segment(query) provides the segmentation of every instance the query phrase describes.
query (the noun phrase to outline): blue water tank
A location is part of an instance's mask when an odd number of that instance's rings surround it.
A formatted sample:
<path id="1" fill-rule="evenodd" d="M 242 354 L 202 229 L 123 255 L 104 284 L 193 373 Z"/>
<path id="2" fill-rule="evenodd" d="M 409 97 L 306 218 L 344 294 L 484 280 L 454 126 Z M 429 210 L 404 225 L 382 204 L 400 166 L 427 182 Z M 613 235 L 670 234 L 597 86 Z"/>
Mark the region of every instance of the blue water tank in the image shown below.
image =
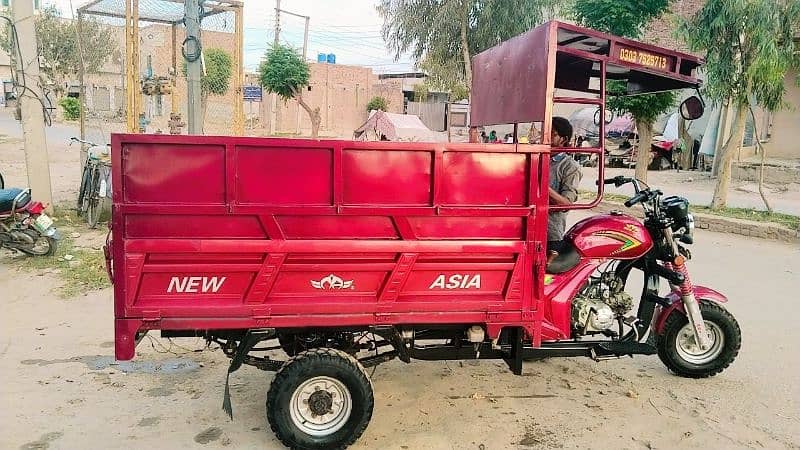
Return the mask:
<path id="1" fill-rule="evenodd" d="M 324 53 L 318 53 L 317 62 L 320 63 L 325 63 L 327 60 L 327 55 Z"/>
<path id="2" fill-rule="evenodd" d="M 335 64 L 336 63 L 336 59 L 335 54 L 331 53 L 330 53 L 328 54 L 327 55 L 327 63 L 331 64 Z"/>

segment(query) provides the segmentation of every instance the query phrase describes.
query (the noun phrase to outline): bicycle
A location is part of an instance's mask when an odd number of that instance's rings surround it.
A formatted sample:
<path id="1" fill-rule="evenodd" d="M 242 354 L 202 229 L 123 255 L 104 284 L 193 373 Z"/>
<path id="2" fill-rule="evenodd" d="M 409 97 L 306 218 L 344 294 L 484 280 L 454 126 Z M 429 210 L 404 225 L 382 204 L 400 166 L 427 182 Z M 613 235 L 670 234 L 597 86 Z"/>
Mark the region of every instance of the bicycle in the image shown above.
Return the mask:
<path id="1" fill-rule="evenodd" d="M 85 216 L 89 228 L 95 228 L 98 222 L 102 206 L 108 194 L 109 184 L 107 180 L 108 168 L 110 168 L 110 149 L 108 145 L 100 145 L 74 137 L 70 138 L 70 145 L 75 142 L 89 145 L 87 156 L 83 169 L 77 202 L 77 209 L 79 216 Z"/>

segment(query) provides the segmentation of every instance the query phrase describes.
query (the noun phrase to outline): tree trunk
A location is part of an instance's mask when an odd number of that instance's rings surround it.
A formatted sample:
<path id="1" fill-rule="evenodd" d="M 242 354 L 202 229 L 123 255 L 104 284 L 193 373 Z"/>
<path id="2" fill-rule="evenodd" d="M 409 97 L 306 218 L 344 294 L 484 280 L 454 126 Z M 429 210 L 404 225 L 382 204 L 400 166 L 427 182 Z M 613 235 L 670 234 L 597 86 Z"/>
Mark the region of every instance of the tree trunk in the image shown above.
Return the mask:
<path id="1" fill-rule="evenodd" d="M 472 83 L 472 74 L 471 61 L 469 49 L 469 45 L 467 37 L 467 33 L 469 14 L 471 3 L 467 1 L 462 2 L 463 13 L 460 26 L 460 37 L 465 70 L 465 78 L 467 89 L 471 91 Z"/>
<path id="2" fill-rule="evenodd" d="M 295 99 L 298 103 L 308 114 L 310 118 L 312 127 L 311 134 L 311 139 L 316 139 L 318 136 L 321 123 L 321 116 L 319 107 L 313 109 L 303 99 L 301 91 L 293 90 L 293 95 Z"/>
<path id="3" fill-rule="evenodd" d="M 725 101 L 721 107 L 719 125 L 718 123 L 717 132 L 718 136 L 717 141 L 714 145 L 714 157 L 712 163 L 712 177 L 719 177 L 719 164 L 721 159 L 722 147 L 718 146 L 719 142 L 724 139 L 723 137 L 727 129 L 728 115 L 730 112 L 730 101 Z"/>
<path id="4" fill-rule="evenodd" d="M 637 151 L 637 157 L 635 171 L 635 178 L 646 183 L 647 181 L 647 172 L 650 161 L 652 134 L 652 123 L 644 121 L 637 120 L 636 123 L 639 139 Z"/>
<path id="5" fill-rule="evenodd" d="M 689 170 L 692 165 L 694 141 L 694 138 L 688 133 L 686 121 L 682 116 L 679 116 L 678 129 L 680 139 L 683 143 L 683 149 L 678 162 L 678 167 L 684 170 Z"/>
<path id="6" fill-rule="evenodd" d="M 722 148 L 719 155 L 715 155 L 715 158 L 719 158 L 719 175 L 711 203 L 711 209 L 720 209 L 726 207 L 727 201 L 727 196 L 731 178 L 732 161 L 737 149 L 741 146 L 744 132 L 747 109 L 746 105 L 738 105 L 734 120 L 732 132 L 726 143 Z"/>
<path id="7" fill-rule="evenodd" d="M 759 193 L 763 201 L 768 212 L 772 213 L 773 211 L 764 191 L 763 185 L 764 177 L 764 171 L 766 155 L 766 151 L 761 142 L 761 136 L 758 130 L 756 118 L 752 106 L 749 109 L 753 122 L 755 140 L 757 147 L 761 153 L 759 177 L 758 185 Z"/>

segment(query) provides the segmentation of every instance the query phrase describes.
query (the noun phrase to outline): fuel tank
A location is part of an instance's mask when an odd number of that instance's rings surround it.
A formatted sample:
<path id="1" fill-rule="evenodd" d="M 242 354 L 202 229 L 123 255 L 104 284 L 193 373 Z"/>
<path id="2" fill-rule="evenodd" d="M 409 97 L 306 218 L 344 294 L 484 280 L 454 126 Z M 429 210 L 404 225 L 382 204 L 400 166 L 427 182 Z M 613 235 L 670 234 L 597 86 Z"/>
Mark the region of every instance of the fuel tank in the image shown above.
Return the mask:
<path id="1" fill-rule="evenodd" d="M 566 234 L 566 238 L 572 241 L 582 257 L 597 258 L 635 259 L 647 253 L 653 247 L 653 241 L 648 231 L 640 221 L 630 216 L 619 213 L 599 215 L 587 218 L 576 223 Z"/>

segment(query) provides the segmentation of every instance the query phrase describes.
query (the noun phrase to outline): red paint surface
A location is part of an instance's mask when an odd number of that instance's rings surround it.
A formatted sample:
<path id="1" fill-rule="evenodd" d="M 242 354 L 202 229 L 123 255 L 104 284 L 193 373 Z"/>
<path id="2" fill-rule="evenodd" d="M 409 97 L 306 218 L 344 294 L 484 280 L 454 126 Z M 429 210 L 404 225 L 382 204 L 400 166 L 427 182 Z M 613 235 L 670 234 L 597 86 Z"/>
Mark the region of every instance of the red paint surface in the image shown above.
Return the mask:
<path id="1" fill-rule="evenodd" d="M 134 328 L 244 328 L 260 326 L 313 326 L 311 316 L 326 317 L 325 326 L 389 323 L 488 323 L 488 310 L 497 323 L 520 323 L 520 311 L 529 311 L 526 327 L 533 329 L 534 312 L 541 307 L 541 295 L 532 282 L 536 254 L 527 250 L 526 237 L 545 237 L 546 217 L 546 179 L 531 175 L 531 167 L 538 167 L 548 148 L 541 146 L 514 154 L 515 146 L 407 143 L 398 144 L 278 139 L 182 136 L 114 135 L 114 181 L 113 256 L 117 323 L 132 344 Z M 167 155 L 189 169 L 171 165 L 164 171 L 181 182 L 158 173 Z M 223 280 L 217 291 L 202 292 L 203 279 Z M 187 290 L 169 289 L 175 278 L 194 280 Z M 129 349 L 121 348 L 117 356 L 130 355 Z"/>
<path id="2" fill-rule="evenodd" d="M 679 292 L 672 291 L 666 296 L 671 302 L 670 306 L 664 308 L 660 308 L 656 322 L 655 330 L 658 334 L 662 334 L 664 329 L 665 323 L 670 314 L 675 311 L 685 314 L 683 303 Z M 718 303 L 727 303 L 728 298 L 724 295 L 708 287 L 693 285 L 695 298 L 699 301 L 706 300 Z"/>
<path id="3" fill-rule="evenodd" d="M 577 223 L 566 233 L 566 237 L 573 242 L 581 255 L 588 258 L 601 258 L 612 256 L 616 259 L 635 259 L 647 253 L 653 247 L 653 241 L 647 230 L 640 221 L 632 217 L 625 215 L 602 214 L 584 219 Z M 630 238 L 632 243 L 627 249 L 622 250 L 626 245 L 625 238 Z"/>

